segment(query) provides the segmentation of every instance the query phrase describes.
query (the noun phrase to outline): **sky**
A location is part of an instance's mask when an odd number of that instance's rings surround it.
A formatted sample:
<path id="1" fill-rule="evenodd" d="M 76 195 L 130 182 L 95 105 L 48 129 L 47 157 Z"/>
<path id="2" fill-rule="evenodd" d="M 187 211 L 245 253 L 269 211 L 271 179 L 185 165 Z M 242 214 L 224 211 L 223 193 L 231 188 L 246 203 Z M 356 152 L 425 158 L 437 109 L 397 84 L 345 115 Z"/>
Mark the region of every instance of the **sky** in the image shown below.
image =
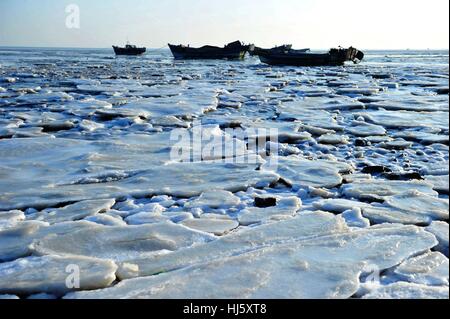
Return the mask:
<path id="1" fill-rule="evenodd" d="M 285 44 L 293 44 L 295 48 L 324 49 L 337 46 L 354 46 L 361 49 L 449 49 L 449 0 L 296 0 L 85 0 L 0 0 L 0 46 L 58 47 L 106 48 L 114 44 L 124 44 L 128 41 L 150 48 L 163 48 L 167 43 L 199 45 L 221 45 L 238 40 L 264 47 Z M 79 7 L 79 28 L 68 28 L 66 23 L 69 18 L 70 26 L 75 26 L 73 16 L 65 10 L 70 3 Z"/>

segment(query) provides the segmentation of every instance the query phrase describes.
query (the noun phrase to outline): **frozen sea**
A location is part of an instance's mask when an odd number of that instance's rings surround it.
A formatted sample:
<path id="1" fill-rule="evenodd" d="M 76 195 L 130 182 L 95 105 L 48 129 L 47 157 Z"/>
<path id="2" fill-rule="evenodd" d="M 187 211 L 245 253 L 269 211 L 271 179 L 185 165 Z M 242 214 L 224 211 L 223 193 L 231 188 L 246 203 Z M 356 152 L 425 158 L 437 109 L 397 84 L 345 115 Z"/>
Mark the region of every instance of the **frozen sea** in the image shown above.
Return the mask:
<path id="1" fill-rule="evenodd" d="M 168 50 L 151 50 L 143 57 L 114 57 L 112 50 L 0 48 L 0 298 L 238 298 L 336 298 L 449 298 L 449 51 L 368 51 L 362 64 L 320 68 L 272 67 L 260 63 L 257 58 L 248 57 L 243 61 L 174 61 Z"/>

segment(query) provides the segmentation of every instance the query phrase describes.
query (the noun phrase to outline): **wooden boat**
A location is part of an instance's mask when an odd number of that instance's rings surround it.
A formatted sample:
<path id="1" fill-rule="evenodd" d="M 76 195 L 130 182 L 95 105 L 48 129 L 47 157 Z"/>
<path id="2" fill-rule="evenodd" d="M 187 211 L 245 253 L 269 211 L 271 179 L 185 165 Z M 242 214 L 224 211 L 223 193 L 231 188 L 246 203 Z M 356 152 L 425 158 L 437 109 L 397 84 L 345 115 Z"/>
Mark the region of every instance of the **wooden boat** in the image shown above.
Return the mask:
<path id="1" fill-rule="evenodd" d="M 250 49 L 250 45 L 243 45 L 240 41 L 236 41 L 229 44 L 222 48 L 208 45 L 198 48 L 192 48 L 188 46 L 178 45 L 173 45 L 169 44 L 169 47 L 175 59 L 227 59 L 231 60 L 242 59 L 245 57 L 246 52 Z"/>
<path id="2" fill-rule="evenodd" d="M 255 47 L 255 45 L 252 50 L 251 48 L 248 53 L 252 56 L 257 56 L 261 53 L 283 53 L 291 50 L 292 49 L 292 45 L 281 45 L 283 46 L 279 46 L 269 49 L 264 49 L 259 47 Z"/>
<path id="3" fill-rule="evenodd" d="M 296 50 L 292 50 L 285 52 L 271 53 L 273 52 L 263 52 L 259 54 L 261 62 L 271 65 L 309 66 L 335 66 L 344 65 L 345 62 L 350 61 L 357 63 L 361 62 L 364 57 L 364 53 L 352 47 L 346 49 L 342 48 L 332 49 L 327 53 L 320 53 L 300 52 Z"/>
<path id="4" fill-rule="evenodd" d="M 138 48 L 137 46 L 128 44 L 123 48 L 124 47 L 113 46 L 114 51 L 116 55 L 122 55 L 135 56 L 144 54 L 146 52 L 146 48 Z"/>

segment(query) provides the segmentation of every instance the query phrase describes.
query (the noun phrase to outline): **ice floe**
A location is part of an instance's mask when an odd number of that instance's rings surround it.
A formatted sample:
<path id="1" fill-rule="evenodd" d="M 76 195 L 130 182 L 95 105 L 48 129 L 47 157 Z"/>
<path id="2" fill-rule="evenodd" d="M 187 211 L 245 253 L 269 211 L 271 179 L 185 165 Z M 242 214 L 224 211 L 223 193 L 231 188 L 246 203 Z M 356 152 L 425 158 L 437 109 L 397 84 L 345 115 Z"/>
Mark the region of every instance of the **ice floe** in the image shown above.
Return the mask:
<path id="1" fill-rule="evenodd" d="M 442 253 L 448 257 L 449 257 L 449 226 L 448 222 L 445 222 L 435 221 L 425 229 L 435 235 L 440 244 L 433 248 Z"/>
<path id="2" fill-rule="evenodd" d="M 116 279 L 115 272 L 117 267 L 112 261 L 81 257 L 72 257 L 45 256 L 41 257 L 29 257 L 5 263 L 0 264 L 0 293 L 28 295 L 35 293 L 51 293 L 61 295 L 76 290 L 89 290 L 107 287 Z M 78 280 L 74 277 L 76 281 L 71 282 L 70 273 L 76 273 Z"/>
<path id="3" fill-rule="evenodd" d="M 223 61 L 173 63 L 167 52 L 151 52 L 152 59 L 113 59 L 105 52 L 80 51 L 43 55 L 40 51 L 28 50 L 25 57 L 17 50 L 0 52 L 0 252 L 0 298 L 54 299 L 69 293 L 68 298 L 343 298 L 448 298 L 448 247 L 449 142 L 448 103 L 448 52 L 430 55 L 367 54 L 367 63 L 336 68 L 267 67 L 252 57 L 238 63 Z M 83 282 L 78 292 L 64 287 L 65 265 L 78 262 L 90 282 Z M 380 284 L 364 282 L 373 270 L 381 273 Z"/>
<path id="4" fill-rule="evenodd" d="M 218 252 L 214 247 L 218 241 L 195 248 L 189 253 L 194 259 L 183 261 L 193 266 L 154 276 L 123 281 L 113 288 L 89 292 L 70 294 L 68 298 L 175 298 L 183 296 L 191 298 L 235 298 L 240 297 L 251 298 L 348 298 L 354 295 L 359 287 L 359 275 L 363 270 L 365 262 L 377 265 L 381 270 L 396 264 L 418 251 L 425 250 L 436 242 L 434 238 L 413 227 L 392 227 L 364 230 L 322 238 L 315 236 L 309 239 L 300 240 L 300 238 L 289 243 L 282 243 L 259 248 L 253 247 L 252 251 L 242 251 L 238 254 L 225 246 Z M 158 273 L 165 272 L 154 262 L 147 261 L 155 268 L 159 269 Z M 210 246 L 206 255 L 196 255 Z M 182 255 L 177 254 L 178 264 L 183 263 Z M 223 280 L 234 283 L 223 288 Z M 169 254 L 156 257 L 162 258 L 173 257 Z M 415 240 L 414 249 L 410 241 Z M 189 250 L 182 250 L 182 254 L 186 254 Z M 207 260 L 199 263 L 200 259 Z M 325 261 L 322 256 L 327 256 Z"/>
<path id="5" fill-rule="evenodd" d="M 67 255 L 84 256 L 114 260 L 115 261 L 124 261 L 160 251 L 164 250 L 173 251 L 199 243 L 211 241 L 214 237 L 201 232 L 194 231 L 182 226 L 167 222 L 157 224 L 137 226 L 117 226 L 111 227 L 95 224 L 91 224 L 90 226 L 83 229 L 56 235 L 50 234 L 42 238 L 33 241 L 31 245 L 31 250 L 35 253 L 41 255 L 56 255 L 63 256 Z"/>
<path id="6" fill-rule="evenodd" d="M 431 252 L 420 256 L 407 260 L 393 270 L 393 275 L 403 281 L 432 286 L 449 286 L 449 261 L 447 257 L 438 252 Z"/>
<path id="7" fill-rule="evenodd" d="M 402 282 L 398 282 L 387 286 L 382 286 L 370 293 L 363 296 L 363 299 L 415 299 L 413 300 L 422 299 L 449 299 L 449 288 L 444 286 L 439 287 L 422 285 L 418 284 Z"/>

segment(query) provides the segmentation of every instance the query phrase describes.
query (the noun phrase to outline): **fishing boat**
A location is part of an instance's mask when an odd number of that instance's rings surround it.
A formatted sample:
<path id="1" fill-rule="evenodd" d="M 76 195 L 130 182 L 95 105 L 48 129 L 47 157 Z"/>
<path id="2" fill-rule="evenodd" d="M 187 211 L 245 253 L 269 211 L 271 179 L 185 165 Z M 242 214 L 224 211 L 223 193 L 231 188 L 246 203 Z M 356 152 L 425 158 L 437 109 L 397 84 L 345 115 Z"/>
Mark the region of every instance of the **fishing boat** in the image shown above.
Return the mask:
<path id="1" fill-rule="evenodd" d="M 333 49 L 326 53 L 319 53 L 303 52 L 296 50 L 291 50 L 284 52 L 261 52 L 259 55 L 261 62 L 271 65 L 307 66 L 336 66 L 343 65 L 348 61 L 358 63 L 362 61 L 364 57 L 364 53 L 352 47 L 346 49 L 343 48 Z"/>
<path id="2" fill-rule="evenodd" d="M 281 46 L 277 46 L 273 48 L 269 49 L 265 49 L 258 47 L 254 46 L 250 51 L 249 49 L 249 54 L 252 56 L 257 56 L 261 53 L 284 53 L 291 50 L 292 49 L 292 45 L 283 45 Z"/>
<path id="3" fill-rule="evenodd" d="M 122 55 L 135 56 L 144 54 L 146 52 L 146 48 L 140 48 L 134 45 L 132 45 L 128 44 L 124 47 L 113 46 L 114 51 L 116 55 Z"/>
<path id="4" fill-rule="evenodd" d="M 169 47 L 175 59 L 226 59 L 233 60 L 244 59 L 246 52 L 248 52 L 251 46 L 242 44 L 240 41 L 236 41 L 226 45 L 222 48 L 214 46 L 207 45 L 199 48 L 193 48 L 189 46 L 179 45 L 173 45 L 169 44 Z"/>

